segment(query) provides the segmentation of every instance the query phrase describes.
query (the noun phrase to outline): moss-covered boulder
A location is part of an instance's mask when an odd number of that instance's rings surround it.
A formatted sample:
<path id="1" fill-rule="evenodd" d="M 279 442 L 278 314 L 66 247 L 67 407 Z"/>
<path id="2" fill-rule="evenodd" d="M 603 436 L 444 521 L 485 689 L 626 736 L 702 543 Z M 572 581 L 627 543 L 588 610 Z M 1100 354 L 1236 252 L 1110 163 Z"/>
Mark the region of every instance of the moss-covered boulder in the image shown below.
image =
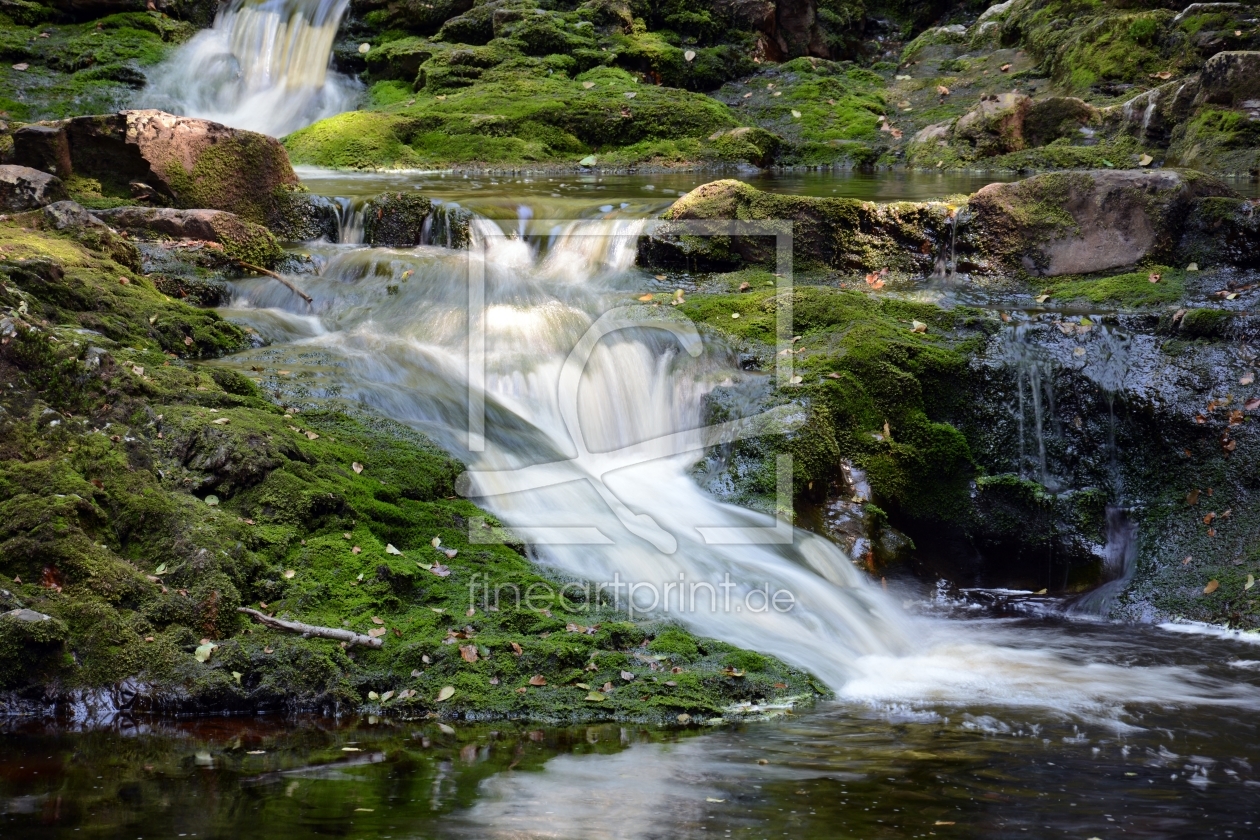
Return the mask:
<path id="1" fill-rule="evenodd" d="M 231 128 L 210 121 L 177 116 L 150 109 L 98 116 L 78 117 L 54 123 L 19 128 L 14 137 L 16 163 L 44 168 L 63 179 L 90 178 L 98 181 L 103 192 L 121 196 L 143 196 L 179 207 L 225 210 L 257 224 L 279 223 L 284 220 L 285 194 L 299 184 L 283 147 L 274 139 L 258 133 Z"/>
<path id="2" fill-rule="evenodd" d="M 97 211 L 93 214 L 115 228 L 122 229 L 141 239 L 166 239 L 210 242 L 220 244 L 226 256 L 255 265 L 271 267 L 284 257 L 284 252 L 268 229 L 225 211 L 213 210 L 180 210 L 167 208 L 123 207 Z"/>
<path id="3" fill-rule="evenodd" d="M 1022 150 L 1027 142 L 1024 135 L 1024 124 L 1032 105 L 1031 97 L 1016 93 L 985 96 L 974 108 L 959 119 L 953 129 L 954 138 L 958 141 L 970 145 L 976 157 L 988 157 Z"/>
<path id="4" fill-rule="evenodd" d="M 470 242 L 472 214 L 460 207 L 441 203 L 415 193 L 385 193 L 370 200 L 364 207 L 364 243 L 374 246 L 397 247 L 413 247 L 419 245 L 437 245 L 455 248 L 466 248 Z"/>
<path id="5" fill-rule="evenodd" d="M 694 267 L 723 270 L 748 264 L 774 266 L 776 259 L 775 233 L 792 236 L 792 255 L 797 269 L 830 268 L 871 271 L 885 268 L 901 272 L 924 274 L 932 270 L 938 243 L 948 236 L 952 217 L 947 205 L 905 202 L 882 205 L 853 199 L 789 196 L 763 192 L 737 180 L 722 180 L 703 185 L 680 198 L 663 216 L 665 222 L 639 241 L 639 260 L 646 265 Z M 730 220 L 759 223 L 763 230 L 731 235 L 724 223 Z"/>

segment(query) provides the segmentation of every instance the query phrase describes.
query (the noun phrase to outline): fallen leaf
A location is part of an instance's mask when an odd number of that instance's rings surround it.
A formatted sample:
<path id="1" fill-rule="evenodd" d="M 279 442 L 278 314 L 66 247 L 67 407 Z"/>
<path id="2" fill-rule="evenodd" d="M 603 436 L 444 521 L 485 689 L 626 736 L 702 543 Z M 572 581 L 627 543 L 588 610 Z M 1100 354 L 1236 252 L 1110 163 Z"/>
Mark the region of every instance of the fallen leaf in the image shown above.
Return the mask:
<path id="1" fill-rule="evenodd" d="M 1150 74 L 1150 78 L 1155 78 L 1161 80 L 1167 80 L 1172 78 L 1173 74 L 1171 71 L 1165 70 L 1156 73 Z"/>
<path id="2" fill-rule="evenodd" d="M 1254 381 L 1254 372 L 1249 371 L 1243 374 L 1239 379 L 1239 385 L 1251 385 Z"/>
<path id="3" fill-rule="evenodd" d="M 588 89 L 594 88 L 596 83 L 591 81 L 587 81 L 582 83 L 582 88 L 590 90 Z"/>
<path id="4" fill-rule="evenodd" d="M 184 338 L 184 342 L 186 346 L 190 346 L 193 344 L 193 340 L 191 337 L 187 336 Z"/>
<path id="5" fill-rule="evenodd" d="M 1202 518 L 1204 523 L 1210 525 L 1216 517 L 1215 512 L 1210 512 Z"/>
<path id="6" fill-rule="evenodd" d="M 450 575 L 451 571 L 447 566 L 440 564 L 436 564 L 428 571 L 440 577 L 446 577 Z"/>
<path id="7" fill-rule="evenodd" d="M 352 463 L 352 470 L 357 474 L 361 474 L 364 468 L 362 464 L 356 461 Z"/>
<path id="8" fill-rule="evenodd" d="M 441 537 L 434 537 L 431 541 L 431 545 L 435 548 L 439 547 L 441 544 Z"/>
<path id="9" fill-rule="evenodd" d="M 1008 63 L 1009 64 L 1004 64 L 1000 66 L 999 70 L 1004 73 L 1008 72 L 1011 68 L 1012 65 Z"/>
<path id="10" fill-rule="evenodd" d="M 624 93 L 625 98 L 630 99 L 635 98 L 637 94 L 632 91 L 628 91 Z"/>
<path id="11" fill-rule="evenodd" d="M 164 574 L 167 570 L 167 564 L 162 563 L 155 569 L 154 574 L 159 575 Z"/>
<path id="12" fill-rule="evenodd" d="M 911 329 L 912 333 L 926 333 L 927 327 L 925 323 L 916 320 L 912 320 Z"/>
<path id="13" fill-rule="evenodd" d="M 599 692 L 595 691 L 590 691 L 587 695 L 585 699 L 588 701 L 597 702 L 605 700 L 605 695 Z"/>
<path id="14" fill-rule="evenodd" d="M 696 56 L 695 51 L 691 50 L 686 50 L 684 53 L 684 57 L 687 62 L 693 61 Z"/>
<path id="15" fill-rule="evenodd" d="M 1138 161 L 1139 166 L 1144 167 L 1149 166 L 1153 161 L 1153 157 L 1148 154 L 1143 154 Z"/>
<path id="16" fill-rule="evenodd" d="M 368 636 L 374 638 L 378 638 L 382 636 L 387 632 L 385 628 L 382 627 L 378 628 L 368 629 Z"/>
<path id="17" fill-rule="evenodd" d="M 1244 590 L 1250 590 L 1255 584 L 1255 579 L 1252 574 L 1248 574 L 1247 579 L 1244 585 Z"/>
<path id="18" fill-rule="evenodd" d="M 653 293 L 647 293 L 640 296 L 636 299 L 642 302 L 647 302 L 653 299 Z"/>
<path id="19" fill-rule="evenodd" d="M 309 430 L 305 432 L 305 436 L 310 440 L 317 440 L 320 436 L 316 433 Z"/>
<path id="20" fill-rule="evenodd" d="M 790 378 L 790 384 L 801 384 L 803 381 L 803 377 L 799 375 L 795 375 Z"/>
<path id="21" fill-rule="evenodd" d="M 1035 298 L 1037 303 L 1045 303 L 1050 298 L 1050 294 L 1043 294 Z"/>
<path id="22" fill-rule="evenodd" d="M 212 642 L 207 642 L 198 646 L 194 653 L 195 658 L 202 663 L 207 662 L 211 657 L 218 645 Z"/>
<path id="23" fill-rule="evenodd" d="M 23 62 L 12 65 L 12 69 L 18 71 L 26 71 L 29 67 L 28 63 Z"/>
<path id="24" fill-rule="evenodd" d="M 523 686 L 515 689 L 516 693 L 523 694 L 527 693 L 529 687 Z"/>
<path id="25" fill-rule="evenodd" d="M 791 112 L 792 116 L 797 119 L 801 118 L 802 114 L 800 111 L 793 109 Z"/>
<path id="26" fill-rule="evenodd" d="M 362 549 L 359 546 L 355 545 L 357 546 L 353 546 L 352 551 L 353 554 L 360 554 Z"/>
<path id="27" fill-rule="evenodd" d="M 449 699 L 454 695 L 455 691 L 454 687 L 450 686 L 444 686 L 439 692 L 436 699 L 437 702 L 443 702 Z"/>
<path id="28" fill-rule="evenodd" d="M 387 544 L 385 550 L 386 553 L 392 555 L 402 555 L 401 551 L 391 544 Z"/>
<path id="29" fill-rule="evenodd" d="M 1148 277 L 1149 282 L 1154 284 L 1160 282 L 1161 278 L 1161 273 L 1151 273 Z"/>
<path id="30" fill-rule="evenodd" d="M 372 616 L 371 620 L 374 624 L 381 625 L 385 624 L 384 620 L 376 616 Z"/>
<path id="31" fill-rule="evenodd" d="M 1260 407 L 1260 398 L 1253 398 L 1246 401 L 1244 408 L 1249 411 L 1255 410 Z"/>
<path id="32" fill-rule="evenodd" d="M 450 735 L 455 735 L 455 729 L 447 724 L 439 723 L 438 726 L 439 730 L 445 734 Z"/>
<path id="33" fill-rule="evenodd" d="M 349 752 L 357 752 L 362 751 L 359 747 L 343 747 L 340 751 Z"/>
<path id="34" fill-rule="evenodd" d="M 1196 488 L 1189 492 L 1186 498 L 1187 504 L 1191 506 L 1196 506 L 1200 496 L 1200 491 Z"/>
<path id="35" fill-rule="evenodd" d="M 1200 270 L 1197 262 L 1192 262 L 1187 265 L 1185 270 L 1188 272 L 1196 272 Z"/>
<path id="36" fill-rule="evenodd" d="M 635 679 L 635 675 L 631 672 L 626 671 L 622 670 L 620 674 L 621 679 L 628 682 Z"/>
<path id="37" fill-rule="evenodd" d="M 546 679 L 541 675 L 534 675 L 529 679 L 529 684 L 533 686 L 545 686 L 547 683 Z"/>
<path id="38" fill-rule="evenodd" d="M 1211 594 L 1219 588 L 1219 581 L 1215 579 L 1211 579 L 1203 590 L 1203 594 Z"/>
<path id="39" fill-rule="evenodd" d="M 379 699 L 379 695 L 374 691 L 369 691 L 367 696 L 369 700 L 374 700 L 374 701 Z"/>
<path id="40" fill-rule="evenodd" d="M 943 97 L 950 95 L 950 89 L 943 85 L 938 85 L 936 89 L 938 94 Z"/>

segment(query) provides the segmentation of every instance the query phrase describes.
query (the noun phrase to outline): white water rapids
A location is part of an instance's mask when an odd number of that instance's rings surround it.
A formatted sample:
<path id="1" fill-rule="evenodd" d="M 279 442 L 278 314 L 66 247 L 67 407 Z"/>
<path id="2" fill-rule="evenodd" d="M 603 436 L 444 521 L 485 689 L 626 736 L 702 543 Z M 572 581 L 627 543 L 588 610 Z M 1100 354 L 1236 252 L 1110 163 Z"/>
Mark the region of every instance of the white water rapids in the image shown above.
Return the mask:
<path id="1" fill-rule="evenodd" d="M 137 105 L 210 120 L 279 137 L 324 118 L 354 108 L 361 86 L 349 77 L 329 70 L 333 41 L 350 0 L 233 0 L 221 7 L 212 28 L 200 32 L 149 73 L 149 86 L 141 93 Z"/>
<path id="2" fill-rule="evenodd" d="M 1128 702 L 1260 706 L 1256 691 L 1174 667 L 1144 667 L 1080 657 L 1079 650 L 976 623 L 910 617 L 826 539 L 793 528 L 791 544 L 713 545 L 705 541 L 703 527 L 772 527 L 771 517 L 722 503 L 701 490 L 688 474 L 708 440 L 702 432 L 702 400 L 714 386 L 771 387 L 770 375 L 740 371 L 723 345 L 695 340 L 672 307 L 632 306 L 651 278 L 632 267 L 638 220 L 566 222 L 531 240 L 505 236 L 483 219 L 469 252 L 430 247 L 398 250 L 324 246 L 329 257 L 319 275 L 295 278 L 316 301 L 311 309 L 274 281 L 244 281 L 226 315 L 248 323 L 274 344 L 233 359 L 235 364 L 292 370 L 297 393 L 360 405 L 426 431 L 469 465 L 473 498 L 514 529 L 569 544 L 536 545 L 537 560 L 575 579 L 648 583 L 658 592 L 670 581 L 733 583 L 729 605 L 700 596 L 694 609 L 655 609 L 700 634 L 776 656 L 812 672 L 846 699 L 876 705 L 902 702 L 1038 707 L 1073 716 L 1121 723 Z M 608 313 L 627 328 L 602 335 L 576 381 L 566 383 L 565 361 L 589 329 Z M 484 377 L 469 374 L 469 305 L 484 271 Z M 753 589 L 790 592 L 795 602 L 789 611 L 748 609 Z M 469 449 L 470 380 L 473 404 L 485 400 L 484 451 Z M 553 483 L 524 482 L 517 470 L 539 464 Z"/>

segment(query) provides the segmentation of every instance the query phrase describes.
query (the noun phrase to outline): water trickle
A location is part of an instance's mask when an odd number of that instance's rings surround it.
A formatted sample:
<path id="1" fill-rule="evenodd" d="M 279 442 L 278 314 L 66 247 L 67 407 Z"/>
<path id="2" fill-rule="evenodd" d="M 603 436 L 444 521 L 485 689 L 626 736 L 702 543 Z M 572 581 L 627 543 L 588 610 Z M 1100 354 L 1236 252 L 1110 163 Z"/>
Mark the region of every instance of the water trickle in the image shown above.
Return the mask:
<path id="1" fill-rule="evenodd" d="M 1103 551 L 1103 573 L 1108 582 L 1077 599 L 1068 607 L 1068 612 L 1072 614 L 1106 617 L 1117 599 L 1129 585 L 1136 570 L 1137 550 L 1137 525 L 1130 519 L 1128 510 L 1118 506 L 1108 506 L 1106 510 L 1106 541 Z"/>
<path id="2" fill-rule="evenodd" d="M 279 137 L 324 118 L 353 108 L 361 87 L 350 78 L 329 70 L 333 41 L 350 0 L 232 0 L 221 8 L 212 27 L 199 33 L 151 72 L 149 85 L 140 95 L 138 105 L 211 120 Z"/>
<path id="3" fill-rule="evenodd" d="M 1050 472 L 1047 454 L 1047 439 L 1053 432 L 1054 405 L 1053 362 L 1035 342 L 1033 324 L 1021 323 L 1005 331 L 1000 339 L 998 358 L 1015 371 L 1015 401 L 1009 410 L 1017 421 L 1019 445 L 1017 471 L 1021 477 L 1038 481 L 1049 490 L 1057 490 L 1059 482 Z"/>

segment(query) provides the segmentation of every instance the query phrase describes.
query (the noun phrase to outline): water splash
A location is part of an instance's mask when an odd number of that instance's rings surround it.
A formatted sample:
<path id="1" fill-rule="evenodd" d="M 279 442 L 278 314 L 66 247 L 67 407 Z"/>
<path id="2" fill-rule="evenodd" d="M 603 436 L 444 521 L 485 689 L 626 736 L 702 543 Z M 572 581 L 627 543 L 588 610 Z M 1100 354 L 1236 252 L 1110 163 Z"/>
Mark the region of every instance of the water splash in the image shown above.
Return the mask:
<path id="1" fill-rule="evenodd" d="M 328 70 L 334 41 L 349 0 L 233 0 L 221 8 L 212 28 L 199 33 L 150 72 L 150 84 L 141 94 L 137 105 L 210 120 L 279 137 L 324 118 L 354 108 L 361 87 L 349 77 Z"/>

